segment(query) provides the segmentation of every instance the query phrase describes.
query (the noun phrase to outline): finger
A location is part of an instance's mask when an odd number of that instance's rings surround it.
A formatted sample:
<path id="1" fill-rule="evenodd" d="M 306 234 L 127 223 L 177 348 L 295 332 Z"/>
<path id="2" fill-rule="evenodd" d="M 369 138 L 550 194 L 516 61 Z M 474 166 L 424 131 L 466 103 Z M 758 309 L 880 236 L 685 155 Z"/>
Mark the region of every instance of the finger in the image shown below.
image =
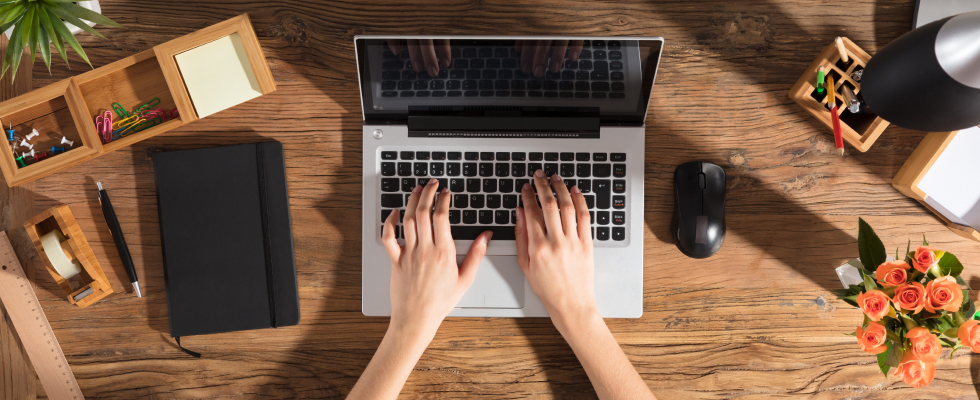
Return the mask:
<path id="1" fill-rule="evenodd" d="M 438 55 L 441 67 L 445 68 L 449 68 L 451 64 L 452 60 L 451 55 L 451 50 L 450 43 L 448 39 L 443 39 L 436 42 L 436 48 Z"/>
<path id="2" fill-rule="evenodd" d="M 578 186 L 573 186 L 571 193 L 571 197 L 575 207 L 577 217 L 578 231 L 578 238 L 588 243 L 592 243 L 591 228 L 591 215 L 589 212 L 588 206 L 584 196 Z"/>
<path id="3" fill-rule="evenodd" d="M 419 246 L 433 245 L 433 236 L 431 216 L 435 194 L 438 188 L 438 181 L 433 177 L 426 185 L 422 191 L 421 196 L 416 209 L 416 220 Z"/>
<path id="4" fill-rule="evenodd" d="M 417 233 L 416 212 L 416 208 L 419 201 L 422 190 L 422 186 L 415 186 L 406 205 L 405 214 L 402 222 L 403 236 L 405 244 L 403 249 L 409 252 L 413 251 L 416 247 L 418 237 Z"/>
<path id="5" fill-rule="evenodd" d="M 534 52 L 536 48 L 533 41 L 522 41 L 522 45 L 520 50 L 521 54 L 522 71 L 524 74 L 531 75 L 533 68 Z"/>
<path id="6" fill-rule="evenodd" d="M 474 280 L 479 266 L 486 253 L 487 246 L 490 240 L 493 235 L 493 231 L 488 231 L 481 234 L 472 244 L 467 254 L 459 268 L 458 290 L 464 291 L 470 287 Z"/>
<path id="7" fill-rule="evenodd" d="M 425 66 L 420 45 L 418 40 L 407 40 L 407 46 L 409 53 L 412 66 L 415 72 L 419 73 L 423 71 Z"/>
<path id="8" fill-rule="evenodd" d="M 540 208 L 537 203 L 534 191 L 529 183 L 524 185 L 521 192 L 524 212 L 526 219 L 525 223 L 527 228 L 528 238 L 530 247 L 536 244 L 545 238 L 545 228 Z"/>
<path id="9" fill-rule="evenodd" d="M 401 248 L 398 243 L 395 235 L 396 227 L 400 210 L 396 209 L 389 214 L 384 223 L 382 238 L 382 242 L 387 252 L 391 259 L 393 265 L 397 265 L 401 255 Z"/>
<path id="10" fill-rule="evenodd" d="M 551 58 L 550 66 L 551 72 L 558 72 L 561 67 L 565 57 L 565 53 L 568 45 L 568 40 L 559 40 L 555 42 Z"/>
<path id="11" fill-rule="evenodd" d="M 528 251 L 529 241 L 526 219 L 523 208 L 517 208 L 516 213 L 515 235 L 517 251 L 517 262 L 526 276 L 529 272 L 529 255 Z"/>
<path id="12" fill-rule="evenodd" d="M 574 40 L 569 42 L 569 59 L 573 61 L 577 61 L 582 51 L 584 44 L 584 40 Z"/>
<path id="13" fill-rule="evenodd" d="M 539 40 L 534 52 L 533 71 L 534 76 L 540 78 L 544 77 L 547 66 L 547 60 L 549 56 L 549 51 L 551 47 L 551 40 Z"/>
<path id="14" fill-rule="evenodd" d="M 575 206 L 572 200 L 566 185 L 558 174 L 552 174 L 551 184 L 552 188 L 556 194 L 562 227 L 564 234 L 568 237 L 578 237 L 576 219 Z"/>
<path id="15" fill-rule="evenodd" d="M 550 185 L 549 179 L 545 176 L 543 171 L 539 170 L 535 173 L 534 179 L 537 195 L 541 205 L 541 215 L 544 222 L 544 226 L 551 238 L 557 235 L 563 235 L 562 225 L 560 217 L 558 205 Z"/>
<path id="16" fill-rule="evenodd" d="M 436 53 L 435 46 L 432 39 L 424 39 L 420 41 L 420 50 L 423 61 L 425 65 L 425 68 L 429 75 L 434 78 L 438 76 L 439 68 L 439 62 Z"/>
<path id="17" fill-rule="evenodd" d="M 440 245 L 453 245 L 453 240 L 449 220 L 448 221 L 451 194 L 448 188 L 444 188 L 440 192 L 437 200 L 435 210 L 432 217 L 433 233 L 433 239 L 435 244 Z"/>
<path id="18" fill-rule="evenodd" d="M 402 46 L 400 42 L 400 40 L 388 40 L 387 43 L 389 48 L 393 54 L 398 55 L 400 54 L 402 50 Z"/>

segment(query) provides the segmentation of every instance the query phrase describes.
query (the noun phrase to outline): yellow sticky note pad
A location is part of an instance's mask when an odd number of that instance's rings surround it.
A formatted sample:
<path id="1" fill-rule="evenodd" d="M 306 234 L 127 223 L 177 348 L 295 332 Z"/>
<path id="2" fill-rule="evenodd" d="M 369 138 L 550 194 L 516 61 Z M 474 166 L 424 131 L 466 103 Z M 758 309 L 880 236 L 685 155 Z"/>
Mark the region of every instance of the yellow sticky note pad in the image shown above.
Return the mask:
<path id="1" fill-rule="evenodd" d="M 235 33 L 176 55 L 175 60 L 183 79 L 190 98 L 199 117 L 205 117 L 257 97 L 262 94 L 238 33 Z"/>

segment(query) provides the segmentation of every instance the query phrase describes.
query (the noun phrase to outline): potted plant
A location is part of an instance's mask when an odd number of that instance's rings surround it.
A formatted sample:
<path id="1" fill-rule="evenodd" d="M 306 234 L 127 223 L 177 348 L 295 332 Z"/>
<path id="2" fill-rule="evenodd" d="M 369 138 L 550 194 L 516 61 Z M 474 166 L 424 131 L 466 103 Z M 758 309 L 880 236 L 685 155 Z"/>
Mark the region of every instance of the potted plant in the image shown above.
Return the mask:
<path id="1" fill-rule="evenodd" d="M 25 48 L 29 49 L 32 62 L 39 51 L 46 66 L 50 71 L 51 53 L 49 42 L 53 43 L 55 49 L 64 61 L 68 63 L 65 42 L 90 66 L 92 65 L 74 35 L 70 25 L 103 38 L 105 37 L 93 28 L 94 24 L 89 24 L 84 21 L 115 27 L 121 27 L 117 23 L 95 11 L 77 4 L 80 1 L 66 0 L 0 0 L 0 33 L 11 29 L 9 35 L 10 39 L 6 52 L 2 55 L 2 67 L 0 67 L 0 79 L 4 76 L 9 68 L 14 77 L 18 69 L 22 53 Z"/>

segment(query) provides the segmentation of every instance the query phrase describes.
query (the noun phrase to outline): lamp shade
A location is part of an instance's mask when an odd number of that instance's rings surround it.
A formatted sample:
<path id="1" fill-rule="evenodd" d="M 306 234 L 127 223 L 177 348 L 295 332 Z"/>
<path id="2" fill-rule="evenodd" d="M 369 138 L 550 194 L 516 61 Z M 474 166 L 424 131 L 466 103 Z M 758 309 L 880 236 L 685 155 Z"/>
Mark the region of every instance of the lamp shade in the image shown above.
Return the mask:
<path id="1" fill-rule="evenodd" d="M 867 64 L 861 80 L 861 95 L 871 111 L 891 123 L 910 129 L 925 131 L 953 131 L 980 125 L 980 11 L 945 18 L 925 25 L 903 35 L 880 50 Z"/>

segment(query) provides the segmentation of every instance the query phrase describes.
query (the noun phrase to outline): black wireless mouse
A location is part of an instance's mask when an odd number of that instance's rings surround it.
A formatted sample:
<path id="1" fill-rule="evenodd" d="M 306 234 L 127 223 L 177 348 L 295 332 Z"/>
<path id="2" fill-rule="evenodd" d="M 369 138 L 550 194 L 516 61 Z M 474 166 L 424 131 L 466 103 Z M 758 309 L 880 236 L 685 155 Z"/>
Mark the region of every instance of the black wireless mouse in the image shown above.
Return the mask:
<path id="1" fill-rule="evenodd" d="M 674 177 L 676 208 L 672 230 L 672 234 L 676 245 L 683 254 L 693 258 L 708 258 L 719 250 L 724 242 L 726 229 L 725 222 L 726 173 L 720 166 L 707 162 L 686 162 L 676 168 Z"/>

